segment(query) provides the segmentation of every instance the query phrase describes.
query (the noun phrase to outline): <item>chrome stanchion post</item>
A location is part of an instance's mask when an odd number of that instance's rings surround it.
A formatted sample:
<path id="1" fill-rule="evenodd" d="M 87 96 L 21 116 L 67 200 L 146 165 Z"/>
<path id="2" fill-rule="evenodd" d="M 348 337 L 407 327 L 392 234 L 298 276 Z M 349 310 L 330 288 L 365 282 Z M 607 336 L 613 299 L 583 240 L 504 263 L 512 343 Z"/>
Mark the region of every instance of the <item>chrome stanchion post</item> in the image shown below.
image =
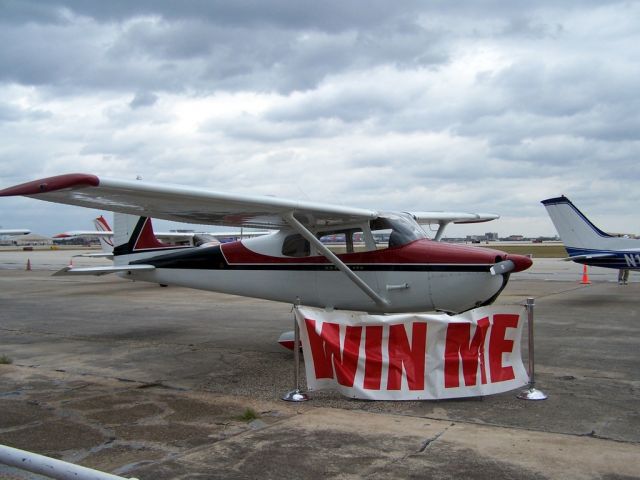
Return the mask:
<path id="1" fill-rule="evenodd" d="M 534 349 L 534 298 L 529 297 L 526 301 L 528 332 L 528 356 L 529 378 L 529 384 L 528 388 L 517 395 L 517 398 L 527 400 L 544 400 L 548 398 L 545 393 L 535 388 L 535 372 Z"/>
<path id="2" fill-rule="evenodd" d="M 305 392 L 301 391 L 299 386 L 300 372 L 300 331 L 296 316 L 295 310 L 297 309 L 297 305 L 294 305 L 293 309 L 294 331 L 294 390 L 287 392 L 281 399 L 285 401 L 296 402 L 303 402 L 309 400 L 308 396 Z"/>

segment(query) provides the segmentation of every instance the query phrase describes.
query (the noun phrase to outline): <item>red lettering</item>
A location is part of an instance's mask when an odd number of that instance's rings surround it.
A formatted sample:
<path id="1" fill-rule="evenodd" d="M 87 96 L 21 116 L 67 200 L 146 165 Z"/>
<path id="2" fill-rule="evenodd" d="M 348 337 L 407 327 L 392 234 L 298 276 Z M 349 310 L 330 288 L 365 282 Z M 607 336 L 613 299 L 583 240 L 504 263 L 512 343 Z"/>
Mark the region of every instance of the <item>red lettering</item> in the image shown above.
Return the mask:
<path id="1" fill-rule="evenodd" d="M 450 323 L 447 329 L 445 351 L 444 372 L 445 388 L 452 388 L 459 387 L 460 358 L 461 360 L 465 386 L 471 386 L 476 385 L 478 368 L 480 368 L 482 384 L 486 384 L 486 369 L 484 363 L 484 348 L 486 333 L 490 324 L 488 316 L 479 320 L 472 340 L 470 340 L 471 323 Z"/>
<path id="2" fill-rule="evenodd" d="M 407 380 L 410 390 L 423 390 L 425 380 L 424 376 L 426 360 L 425 352 L 426 348 L 427 330 L 427 324 L 424 322 L 416 322 L 412 324 L 412 339 L 410 347 L 406 331 L 403 324 L 391 325 L 389 329 L 389 343 L 388 347 L 389 355 L 389 364 L 387 386 L 387 390 L 399 390 L 401 386 L 402 373 L 403 367 L 406 372 Z"/>
<path id="3" fill-rule="evenodd" d="M 514 342 L 505 338 L 506 328 L 517 328 L 518 325 L 519 315 L 513 314 L 495 314 L 493 320 L 489 343 L 489 361 L 491 381 L 496 382 L 507 381 L 516 378 L 512 366 L 504 367 L 502 363 L 504 353 L 511 353 L 513 350 Z"/>
<path id="4" fill-rule="evenodd" d="M 323 323 L 320 335 L 315 330 L 316 321 L 304 318 L 310 342 L 316 378 L 334 378 L 334 371 L 336 380 L 342 385 L 352 387 L 354 382 L 359 355 L 359 351 L 362 333 L 362 327 L 347 326 L 343 350 L 340 349 L 340 336 L 339 325 L 327 322 Z"/>
<path id="5" fill-rule="evenodd" d="M 365 370 L 363 388 L 368 389 L 379 390 L 381 385 L 382 365 L 382 342 L 383 326 L 367 326 L 365 329 Z"/>

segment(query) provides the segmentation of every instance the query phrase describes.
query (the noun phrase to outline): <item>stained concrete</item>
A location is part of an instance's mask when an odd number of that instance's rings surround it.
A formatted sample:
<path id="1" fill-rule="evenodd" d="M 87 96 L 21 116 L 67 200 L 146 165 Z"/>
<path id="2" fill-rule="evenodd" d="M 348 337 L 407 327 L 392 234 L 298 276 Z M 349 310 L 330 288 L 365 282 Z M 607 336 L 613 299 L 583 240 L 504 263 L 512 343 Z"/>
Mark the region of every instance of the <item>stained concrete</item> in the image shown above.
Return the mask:
<path id="1" fill-rule="evenodd" d="M 640 478 L 639 284 L 634 272 L 631 285 L 618 286 L 611 271 L 592 276 L 592 285 L 579 285 L 581 270 L 557 261 L 559 275 L 553 275 L 555 264 L 546 260 L 526 275 L 515 275 L 498 303 L 519 305 L 528 295 L 536 298 L 536 374 L 538 386 L 550 395 L 545 402 L 528 402 L 516 399 L 513 392 L 476 399 L 421 402 L 369 402 L 346 399 L 334 392 L 313 392 L 308 404 L 287 404 L 278 398 L 292 386 L 292 356 L 275 342 L 282 331 L 292 329 L 291 306 L 206 292 L 123 281 L 115 277 L 55 278 L 47 271 L 0 270 L 0 353 L 14 362 L 0 367 L 0 442 L 128 477 L 147 479 L 182 478 L 596 478 L 617 479 Z M 47 253 L 47 270 L 69 262 L 68 252 Z M 36 478 L 1 465 L 0 478 Z M 0 252 L 0 266 L 20 263 L 5 253 Z"/>

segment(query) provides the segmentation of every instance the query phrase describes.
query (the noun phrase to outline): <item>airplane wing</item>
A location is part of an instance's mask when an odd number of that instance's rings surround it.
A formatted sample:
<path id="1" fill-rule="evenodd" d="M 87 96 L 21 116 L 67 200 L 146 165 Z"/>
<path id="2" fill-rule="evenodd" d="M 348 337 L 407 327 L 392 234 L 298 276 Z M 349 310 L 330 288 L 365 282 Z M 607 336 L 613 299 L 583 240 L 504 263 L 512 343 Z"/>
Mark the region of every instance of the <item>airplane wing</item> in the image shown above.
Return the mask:
<path id="1" fill-rule="evenodd" d="M 113 231 L 88 230 L 75 230 L 73 231 L 69 231 L 60 233 L 53 236 L 52 238 L 66 238 L 84 236 L 91 236 L 98 237 L 109 238 L 113 236 Z"/>
<path id="2" fill-rule="evenodd" d="M 340 225 L 365 221 L 376 218 L 379 212 L 373 210 L 346 207 L 320 203 L 299 201 L 266 196 L 241 195 L 176 185 L 166 185 L 135 180 L 129 181 L 100 177 L 89 174 L 68 174 L 33 181 L 0 190 L 0 196 L 24 196 L 54 202 L 188 223 L 277 229 L 288 225 L 283 216 L 293 212 L 297 220 L 304 225 Z"/>
<path id="3" fill-rule="evenodd" d="M 175 243 L 181 241 L 190 240 L 197 236 L 203 235 L 213 237 L 217 239 L 222 238 L 233 238 L 238 237 L 248 238 L 266 235 L 273 232 L 269 231 L 251 231 L 233 230 L 235 231 L 209 232 L 153 232 L 159 240 L 170 243 Z M 74 230 L 56 234 L 51 238 L 66 238 L 84 236 L 88 236 L 108 238 L 114 237 L 111 230 L 106 231 L 100 230 Z"/>
<path id="4" fill-rule="evenodd" d="M 566 262 L 576 262 L 579 260 L 592 260 L 595 258 L 609 258 L 617 256 L 612 252 L 610 253 L 592 253 L 585 255 L 575 255 L 572 257 L 566 257 L 562 259 Z"/>
<path id="5" fill-rule="evenodd" d="M 636 249 L 625 249 L 627 250 L 622 250 L 615 252 L 596 253 L 570 256 L 562 259 L 565 261 L 569 261 L 586 260 L 602 258 L 610 258 L 615 257 L 619 254 L 624 253 L 628 253 L 632 254 L 640 252 Z"/>
<path id="6" fill-rule="evenodd" d="M 437 224 L 439 227 L 433 240 L 439 241 L 442 239 L 445 229 L 450 223 L 460 224 L 473 223 L 478 223 L 490 221 L 499 218 L 499 215 L 486 213 L 445 212 L 407 212 L 414 217 L 419 224 L 424 225 L 430 225 Z"/>
<path id="7" fill-rule="evenodd" d="M 432 224 L 453 223 L 457 224 L 476 223 L 486 222 L 497 219 L 500 216 L 496 214 L 484 213 L 447 212 L 409 212 L 416 220 L 420 224 Z"/>
<path id="8" fill-rule="evenodd" d="M 112 238 L 114 233 L 110 230 L 105 231 L 103 230 L 77 230 L 73 231 L 68 231 L 54 235 L 53 238 L 65 238 L 87 236 L 107 238 Z M 191 240 L 198 233 L 192 232 L 155 232 L 155 236 L 159 239 L 166 242 L 173 243 Z"/>
<path id="9" fill-rule="evenodd" d="M 26 235 L 30 233 L 31 233 L 31 231 L 27 229 L 0 229 L 0 235 L 14 236 L 15 235 Z"/>

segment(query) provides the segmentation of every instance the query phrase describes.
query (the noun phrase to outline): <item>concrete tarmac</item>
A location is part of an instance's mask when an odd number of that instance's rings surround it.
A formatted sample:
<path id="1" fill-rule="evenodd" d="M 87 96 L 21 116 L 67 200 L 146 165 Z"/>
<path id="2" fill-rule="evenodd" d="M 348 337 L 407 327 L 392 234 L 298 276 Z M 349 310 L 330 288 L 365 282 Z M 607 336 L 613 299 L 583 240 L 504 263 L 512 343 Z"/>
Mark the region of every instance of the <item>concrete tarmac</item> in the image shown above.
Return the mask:
<path id="1" fill-rule="evenodd" d="M 512 392 L 475 399 L 412 402 L 374 402 L 345 399 L 335 392 L 312 392 L 310 402 L 290 405 L 279 398 L 292 387 L 293 356 L 276 343 L 279 334 L 293 327 L 290 305 L 124 280 L 114 277 L 51 277 L 51 272 L 69 263 L 70 253 L 66 252 L 0 252 L 0 353 L 13 363 L 0 365 L 0 443 L 40 453 L 128 477 L 144 479 L 241 478 L 427 478 L 450 479 L 529 478 L 640 479 L 640 318 L 638 273 L 632 272 L 629 285 L 618 286 L 615 271 L 589 269 L 591 285 L 580 285 L 582 266 L 557 260 L 535 259 L 532 270 L 514 276 L 497 303 L 518 305 L 528 297 L 535 297 L 537 385 L 550 399 L 538 402 L 519 401 Z M 41 478 L 0 465 L 0 479 Z M 75 258 L 74 265 L 88 265 L 107 261 Z M 23 270 L 28 255 L 33 271 Z"/>

